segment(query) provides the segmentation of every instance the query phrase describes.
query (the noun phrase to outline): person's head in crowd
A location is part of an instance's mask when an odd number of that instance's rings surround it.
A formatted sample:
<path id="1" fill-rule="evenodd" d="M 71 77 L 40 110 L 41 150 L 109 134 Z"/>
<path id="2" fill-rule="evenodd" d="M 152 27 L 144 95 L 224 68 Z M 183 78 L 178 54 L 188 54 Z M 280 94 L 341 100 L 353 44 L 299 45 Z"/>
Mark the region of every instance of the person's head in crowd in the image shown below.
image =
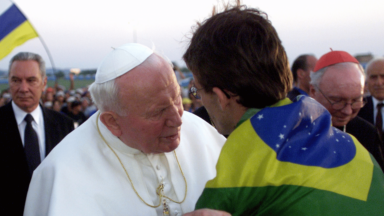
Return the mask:
<path id="1" fill-rule="evenodd" d="M 79 97 L 83 97 L 84 91 L 82 88 L 79 88 L 75 90 L 75 94 L 77 94 L 81 96 Z"/>
<path id="2" fill-rule="evenodd" d="M 44 103 L 44 107 L 51 109 L 52 109 L 53 104 L 52 101 L 47 101 L 45 102 Z"/>
<path id="3" fill-rule="evenodd" d="M 306 92 L 307 94 L 309 93 L 310 77 L 310 72 L 314 70 L 315 65 L 317 61 L 317 58 L 313 55 L 308 54 L 304 54 L 296 58 L 292 65 L 291 69 L 293 76 L 295 86 Z"/>
<path id="4" fill-rule="evenodd" d="M 290 70 L 288 60 L 284 49 L 276 31 L 267 18 L 265 13 L 253 8 L 245 9 L 245 5 L 219 13 L 202 23 L 194 33 L 189 46 L 183 57 L 188 67 L 192 71 L 195 81 L 196 90 L 208 112 L 214 124 L 220 133 L 227 135 L 231 133 L 242 116 L 248 108 L 263 108 L 274 104 L 280 100 L 284 99 L 292 87 L 292 74 Z"/>
<path id="5" fill-rule="evenodd" d="M 49 93 L 48 92 L 55 94 L 55 92 L 54 88 L 50 87 L 47 87 L 45 91 L 45 92 Z"/>
<path id="6" fill-rule="evenodd" d="M 82 110 L 82 105 L 80 101 L 76 100 L 72 102 L 70 106 L 71 106 L 70 112 L 71 112 L 75 115 L 79 114 Z"/>
<path id="7" fill-rule="evenodd" d="M 39 104 L 40 99 L 43 92 L 45 88 L 47 83 L 47 79 L 45 71 L 45 64 L 43 59 L 37 54 L 32 53 L 28 52 L 20 52 L 11 59 L 9 67 L 9 71 L 8 78 L 12 99 L 17 106 L 24 111 L 28 113 L 34 111 Z"/>
<path id="8" fill-rule="evenodd" d="M 60 112 L 62 107 L 62 105 L 59 100 L 57 100 L 55 99 L 52 104 L 52 109 L 58 112 Z"/>
<path id="9" fill-rule="evenodd" d="M 366 66 L 367 82 L 367 86 L 370 94 L 375 98 L 380 101 L 384 101 L 384 57 L 379 57 L 381 58 L 375 58 L 368 62 Z"/>
<path id="10" fill-rule="evenodd" d="M 83 97 L 80 99 L 82 107 L 82 111 L 85 111 L 86 109 L 90 104 L 90 100 L 86 97 Z"/>
<path id="11" fill-rule="evenodd" d="M 76 98 L 74 96 L 70 96 L 66 101 L 66 103 L 68 111 L 71 111 L 72 107 L 71 105 L 75 100 L 76 102 Z"/>
<path id="12" fill-rule="evenodd" d="M 62 91 L 58 91 L 55 96 L 55 97 L 62 105 L 64 102 L 65 97 L 64 99 L 65 96 L 65 93 Z"/>
<path id="13" fill-rule="evenodd" d="M 318 61 L 313 72 L 311 74 L 310 96 L 326 107 L 332 116 L 332 122 L 333 126 L 340 127 L 345 125 L 358 114 L 359 111 L 364 104 L 364 84 L 365 76 L 363 68 L 355 58 L 348 53 L 343 51 L 332 51 L 323 55 Z"/>
<path id="14" fill-rule="evenodd" d="M 71 97 L 70 91 L 68 90 L 65 91 L 65 97 L 64 95 L 65 101 L 66 102 L 69 97 Z"/>
<path id="15" fill-rule="evenodd" d="M 64 91 L 62 92 L 66 91 L 66 87 L 62 85 L 57 85 L 56 88 L 56 92 L 60 91 Z"/>
<path id="16" fill-rule="evenodd" d="M 51 101 L 52 102 L 54 98 L 54 93 L 53 88 L 49 87 L 45 90 L 44 102 L 49 101 Z"/>
<path id="17" fill-rule="evenodd" d="M 83 97 L 79 94 L 77 93 L 73 96 L 77 99 L 75 100 L 79 100 Z"/>
<path id="18" fill-rule="evenodd" d="M 178 147 L 180 140 L 181 117 L 183 113 L 183 110 L 180 93 L 180 89 L 170 63 L 147 47 L 139 44 L 128 44 L 114 49 L 104 60 L 98 70 L 95 81 L 90 87 L 92 99 L 101 112 L 100 119 L 105 126 L 116 136 L 127 145 L 146 153 L 160 153 L 172 151 Z M 127 61 L 116 62 L 114 59 L 120 56 L 120 59 L 130 59 L 132 54 L 137 57 L 128 64 Z M 111 71 L 111 67 L 116 68 L 121 68 Z"/>

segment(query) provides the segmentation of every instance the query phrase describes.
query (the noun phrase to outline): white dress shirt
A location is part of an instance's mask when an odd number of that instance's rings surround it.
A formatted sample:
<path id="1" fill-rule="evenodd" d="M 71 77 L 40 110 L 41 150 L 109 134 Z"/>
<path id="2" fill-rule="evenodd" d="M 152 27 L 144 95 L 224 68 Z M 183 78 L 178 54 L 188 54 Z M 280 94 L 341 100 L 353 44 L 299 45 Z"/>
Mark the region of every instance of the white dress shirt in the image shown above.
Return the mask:
<path id="1" fill-rule="evenodd" d="M 39 105 L 35 110 L 30 113 L 32 116 L 34 120 L 32 124 L 33 129 L 36 131 L 38 138 L 40 154 L 41 162 L 45 157 L 45 151 L 46 153 L 45 144 L 45 132 L 43 115 L 42 110 Z M 12 106 L 15 116 L 23 146 L 25 145 L 24 136 L 25 131 L 26 123 L 24 119 L 25 117 L 28 113 L 19 108 L 12 100 Z"/>

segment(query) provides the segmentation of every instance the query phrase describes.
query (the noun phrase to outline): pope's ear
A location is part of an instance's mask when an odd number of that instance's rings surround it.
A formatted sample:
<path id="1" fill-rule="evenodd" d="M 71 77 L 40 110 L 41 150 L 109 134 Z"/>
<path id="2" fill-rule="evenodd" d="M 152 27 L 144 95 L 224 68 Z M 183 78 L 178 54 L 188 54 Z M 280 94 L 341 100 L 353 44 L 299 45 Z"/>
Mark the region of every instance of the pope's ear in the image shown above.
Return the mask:
<path id="1" fill-rule="evenodd" d="M 230 101 L 231 98 L 228 98 L 226 94 L 221 89 L 217 87 L 213 87 L 213 92 L 217 95 L 221 109 L 222 110 L 224 110 L 229 105 Z"/>
<path id="2" fill-rule="evenodd" d="M 119 137 L 123 134 L 122 133 L 121 129 L 117 121 L 118 116 L 117 114 L 113 112 L 107 111 L 108 112 L 104 112 L 100 115 L 100 119 L 102 123 L 106 126 L 111 133 L 117 137 Z"/>

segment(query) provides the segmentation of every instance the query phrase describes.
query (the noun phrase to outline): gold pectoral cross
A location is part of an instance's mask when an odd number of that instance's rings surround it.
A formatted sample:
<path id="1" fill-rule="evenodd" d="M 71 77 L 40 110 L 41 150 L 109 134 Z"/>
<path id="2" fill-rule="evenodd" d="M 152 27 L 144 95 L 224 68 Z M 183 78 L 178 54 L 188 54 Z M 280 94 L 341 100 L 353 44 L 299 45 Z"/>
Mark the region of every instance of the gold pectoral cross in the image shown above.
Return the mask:
<path id="1" fill-rule="evenodd" d="M 160 200 L 162 199 L 163 210 L 163 216 L 170 216 L 169 207 L 166 202 L 166 199 L 163 199 L 162 198 L 164 197 L 164 185 L 165 184 L 161 183 L 158 187 L 156 191 L 160 198 Z M 162 182 L 164 181 L 160 181 Z"/>
<path id="2" fill-rule="evenodd" d="M 163 199 L 163 216 L 170 216 L 170 214 L 168 206 L 165 199 Z"/>

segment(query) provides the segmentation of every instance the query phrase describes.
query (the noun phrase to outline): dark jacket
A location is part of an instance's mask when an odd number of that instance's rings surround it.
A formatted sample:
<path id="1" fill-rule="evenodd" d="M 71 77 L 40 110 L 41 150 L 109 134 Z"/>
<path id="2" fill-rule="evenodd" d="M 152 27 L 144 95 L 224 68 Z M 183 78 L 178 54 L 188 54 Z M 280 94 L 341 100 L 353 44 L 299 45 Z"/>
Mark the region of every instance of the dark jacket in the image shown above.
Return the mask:
<path id="1" fill-rule="evenodd" d="M 25 201 L 29 185 L 31 179 L 25 154 L 11 102 L 0 108 L 0 127 L 1 151 L 0 168 L 2 175 L 0 182 L 0 193 L 1 197 L 0 207 L 5 214 L 14 215 L 23 215 Z M 46 155 L 69 133 L 74 129 L 73 121 L 68 117 L 62 114 L 52 110 L 50 110 L 41 106 L 44 121 L 45 135 Z"/>
<path id="2" fill-rule="evenodd" d="M 372 96 L 367 96 L 369 97 L 366 97 L 367 102 L 365 106 L 362 108 L 360 110 L 358 114 L 358 116 L 359 116 L 372 124 L 374 124 L 374 116 L 373 101 Z"/>
<path id="3" fill-rule="evenodd" d="M 356 137 L 356 138 L 372 155 L 376 160 L 382 169 L 383 170 L 384 170 L 384 166 L 383 143 L 381 140 L 379 133 L 374 125 L 373 125 L 367 121 L 358 116 L 356 116 L 356 117 L 347 123 L 346 128 L 346 132 Z M 341 128 L 339 127 L 339 129 L 343 129 Z"/>

